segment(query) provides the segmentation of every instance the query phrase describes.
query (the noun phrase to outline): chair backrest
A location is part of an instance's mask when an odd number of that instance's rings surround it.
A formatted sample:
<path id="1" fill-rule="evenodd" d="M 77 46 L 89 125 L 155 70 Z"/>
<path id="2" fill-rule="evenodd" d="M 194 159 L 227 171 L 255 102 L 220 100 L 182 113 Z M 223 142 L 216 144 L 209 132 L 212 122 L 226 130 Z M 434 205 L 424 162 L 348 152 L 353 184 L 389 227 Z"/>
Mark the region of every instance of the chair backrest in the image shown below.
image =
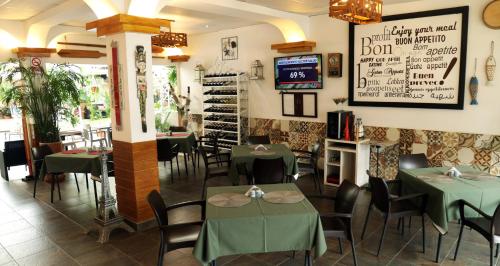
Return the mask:
<path id="1" fill-rule="evenodd" d="M 280 158 L 270 159 L 256 158 L 253 163 L 252 173 L 254 178 L 254 184 L 272 184 L 283 183 L 285 178 L 285 167 L 284 162 L 282 157 L 278 157 Z"/>
<path id="2" fill-rule="evenodd" d="M 357 198 L 359 194 L 360 187 L 347 180 L 344 180 L 337 190 L 335 204 L 335 212 L 342 213 L 348 213 L 352 214 L 353 213 Z"/>
<path id="3" fill-rule="evenodd" d="M 33 160 L 37 161 L 42 160 L 48 155 L 53 154 L 53 152 L 49 146 L 47 145 L 41 145 L 43 146 L 36 147 L 32 147 L 31 149 L 33 157 Z"/>
<path id="4" fill-rule="evenodd" d="M 320 156 L 320 146 L 321 146 L 319 142 L 315 142 L 313 146 L 311 152 L 311 157 L 314 162 L 317 162 Z"/>
<path id="5" fill-rule="evenodd" d="M 85 140 L 92 141 L 92 133 L 90 125 L 86 125 L 88 126 L 83 127 L 82 132 L 83 137 Z"/>
<path id="6" fill-rule="evenodd" d="M 204 146 L 205 148 L 205 152 L 216 154 L 218 150 L 218 139 L 217 135 L 214 136 L 200 136 L 198 139 L 198 146 Z"/>
<path id="7" fill-rule="evenodd" d="M 207 154 L 206 147 L 202 145 L 201 144 L 198 148 L 199 154 L 200 152 L 202 159 L 203 157 L 203 161 L 205 166 L 205 171 L 208 171 L 208 158 Z"/>
<path id="8" fill-rule="evenodd" d="M 388 212 L 390 207 L 389 205 L 390 203 L 389 198 L 390 200 L 390 194 L 389 189 L 384 179 L 377 177 L 371 177 L 370 175 L 369 179 L 372 195 L 372 200 L 373 204 L 381 211 L 384 212 Z"/>
<path id="9" fill-rule="evenodd" d="M 160 194 L 157 190 L 153 190 L 148 194 L 147 199 L 149 204 L 153 210 L 156 220 L 159 226 L 164 226 L 168 225 L 168 218 L 167 209 L 163 199 Z"/>
<path id="10" fill-rule="evenodd" d="M 169 129 L 172 132 L 183 132 L 187 131 L 187 128 L 186 127 L 178 126 L 170 126 Z"/>
<path id="11" fill-rule="evenodd" d="M 169 140 L 167 139 L 157 139 L 157 157 L 158 161 L 168 161 L 175 157 L 175 155 L 172 150 L 172 146 Z"/>
<path id="12" fill-rule="evenodd" d="M 500 236 L 500 203 L 499 203 L 493 215 L 492 231 L 496 236 Z"/>
<path id="13" fill-rule="evenodd" d="M 5 165 L 8 166 L 13 166 L 22 164 L 26 164 L 27 161 L 26 158 L 24 140 L 17 140 L 13 141 L 6 141 L 4 144 L 4 157 Z"/>
<path id="14" fill-rule="evenodd" d="M 399 169 L 409 169 L 420 168 L 424 168 L 428 167 L 428 162 L 425 154 L 424 153 L 420 153 L 418 154 L 414 154 L 400 155 L 399 160 Z"/>
<path id="15" fill-rule="evenodd" d="M 247 144 L 249 145 L 264 144 L 271 144 L 270 138 L 269 135 L 264 135 L 260 136 L 254 135 L 252 136 L 248 136 L 247 140 Z"/>

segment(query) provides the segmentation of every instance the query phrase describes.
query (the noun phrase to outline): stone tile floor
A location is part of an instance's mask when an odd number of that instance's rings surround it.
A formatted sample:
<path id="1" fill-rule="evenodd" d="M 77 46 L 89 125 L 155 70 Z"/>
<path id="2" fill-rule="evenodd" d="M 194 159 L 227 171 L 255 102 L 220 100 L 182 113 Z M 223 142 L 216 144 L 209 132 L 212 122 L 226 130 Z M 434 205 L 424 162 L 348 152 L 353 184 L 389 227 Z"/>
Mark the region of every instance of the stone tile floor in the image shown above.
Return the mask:
<path id="1" fill-rule="evenodd" d="M 32 196 L 33 184 L 15 180 L 8 182 L 0 181 L 0 265 L 155 265 L 159 240 L 157 228 L 133 234 L 121 231 L 114 231 L 108 244 L 101 245 L 97 243 L 95 235 L 84 233 L 92 226 L 95 213 L 94 199 L 91 182 L 89 191 L 85 187 L 84 175 L 79 175 L 80 193 L 77 192 L 73 175 L 68 175 L 68 181 L 61 185 L 62 201 L 56 199 L 54 204 L 50 204 L 50 185 L 40 182 L 36 200 Z M 415 221 L 403 237 L 396 229 L 396 220 L 390 224 L 380 256 L 376 258 L 375 254 L 381 232 L 381 218 L 373 214 L 364 240 L 360 242 L 360 235 L 366 213 L 369 197 L 368 192 L 363 192 L 355 210 L 354 231 L 359 265 L 437 265 L 433 261 L 436 249 L 437 233 L 427 218 L 427 226 L 426 254 L 421 253 L 421 232 L 420 223 Z M 463 241 L 457 262 L 452 260 L 458 233 L 458 224 L 451 224 L 449 233 L 443 240 L 440 265 L 487 265 L 489 260 L 489 250 L 487 242 L 477 233 L 465 229 Z M 174 184 L 170 184 L 170 173 L 160 164 L 161 193 L 168 204 L 189 200 L 195 200 L 200 197 L 203 168 L 194 175 L 191 167 L 189 178 L 183 169 L 179 178 L 174 168 L 175 178 Z M 218 265 L 303 265 L 303 253 L 297 253 L 296 258 L 291 259 L 291 252 L 259 254 L 223 257 L 218 260 Z M 314 261 L 314 265 L 353 265 L 352 257 L 348 242 L 344 242 L 344 255 L 338 252 L 339 245 L 337 239 L 327 239 L 328 249 L 324 255 Z M 182 249 L 166 253 L 164 265 L 200 265 L 191 254 L 192 249 Z M 199 208 L 190 207 L 183 210 L 170 213 L 169 217 L 173 223 L 183 221 L 199 219 Z M 307 194 L 313 193 L 311 179 L 306 177 L 296 183 Z M 224 178 L 209 180 L 209 186 L 229 185 L 229 181 Z M 336 190 L 326 187 L 326 194 L 334 194 Z M 325 209 L 324 203 L 319 203 L 319 209 Z"/>

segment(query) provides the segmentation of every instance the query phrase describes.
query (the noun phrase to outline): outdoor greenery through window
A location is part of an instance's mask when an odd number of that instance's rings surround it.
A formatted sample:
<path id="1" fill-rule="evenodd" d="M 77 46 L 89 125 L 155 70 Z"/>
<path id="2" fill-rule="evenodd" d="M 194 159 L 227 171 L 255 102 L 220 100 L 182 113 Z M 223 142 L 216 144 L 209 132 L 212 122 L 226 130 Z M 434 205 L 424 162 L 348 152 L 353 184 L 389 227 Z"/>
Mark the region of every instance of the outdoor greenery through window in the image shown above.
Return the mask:
<path id="1" fill-rule="evenodd" d="M 173 117 L 173 113 L 176 109 L 175 101 L 173 99 L 170 93 L 170 86 L 177 88 L 177 70 L 175 66 L 161 66 L 157 65 L 153 67 L 153 81 L 154 97 L 155 121 L 155 125 L 158 132 L 165 132 L 169 130 L 171 124 L 176 122 L 176 117 Z"/>

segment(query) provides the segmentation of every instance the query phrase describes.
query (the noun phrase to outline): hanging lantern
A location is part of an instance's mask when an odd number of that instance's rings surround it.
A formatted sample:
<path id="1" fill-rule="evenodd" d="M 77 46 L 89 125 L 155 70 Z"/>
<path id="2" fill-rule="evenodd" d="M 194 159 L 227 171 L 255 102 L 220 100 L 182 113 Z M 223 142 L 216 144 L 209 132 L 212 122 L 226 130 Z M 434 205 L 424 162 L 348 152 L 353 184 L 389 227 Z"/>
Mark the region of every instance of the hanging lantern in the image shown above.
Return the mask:
<path id="1" fill-rule="evenodd" d="M 195 73 L 195 77 L 194 81 L 201 82 L 203 77 L 205 76 L 205 71 L 204 67 L 200 64 L 197 64 L 194 69 Z"/>
<path id="2" fill-rule="evenodd" d="M 330 7 L 329 16 L 338 19 L 343 20 L 357 24 L 362 24 L 377 23 L 381 22 L 382 14 L 382 6 L 383 0 L 330 0 Z"/>
<path id="3" fill-rule="evenodd" d="M 264 79 L 263 72 L 263 66 L 260 60 L 255 60 L 251 65 L 251 74 L 249 78 L 255 80 L 259 80 Z"/>

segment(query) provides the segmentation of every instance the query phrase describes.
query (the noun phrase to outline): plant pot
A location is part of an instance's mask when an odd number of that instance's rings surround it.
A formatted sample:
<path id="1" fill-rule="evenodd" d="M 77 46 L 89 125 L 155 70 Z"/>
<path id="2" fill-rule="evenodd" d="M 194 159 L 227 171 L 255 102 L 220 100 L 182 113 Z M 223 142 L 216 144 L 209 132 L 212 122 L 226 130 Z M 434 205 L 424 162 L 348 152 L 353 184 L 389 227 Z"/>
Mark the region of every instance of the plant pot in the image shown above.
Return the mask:
<path id="1" fill-rule="evenodd" d="M 41 146 L 49 146 L 53 153 L 61 152 L 63 149 L 62 142 L 57 142 L 46 143 L 40 142 L 39 145 Z M 53 176 L 53 175 L 48 174 L 44 176 L 44 181 L 48 183 L 51 183 Z M 59 174 L 61 175 L 56 175 L 60 182 L 63 182 L 65 179 L 65 175 L 63 174 Z"/>

